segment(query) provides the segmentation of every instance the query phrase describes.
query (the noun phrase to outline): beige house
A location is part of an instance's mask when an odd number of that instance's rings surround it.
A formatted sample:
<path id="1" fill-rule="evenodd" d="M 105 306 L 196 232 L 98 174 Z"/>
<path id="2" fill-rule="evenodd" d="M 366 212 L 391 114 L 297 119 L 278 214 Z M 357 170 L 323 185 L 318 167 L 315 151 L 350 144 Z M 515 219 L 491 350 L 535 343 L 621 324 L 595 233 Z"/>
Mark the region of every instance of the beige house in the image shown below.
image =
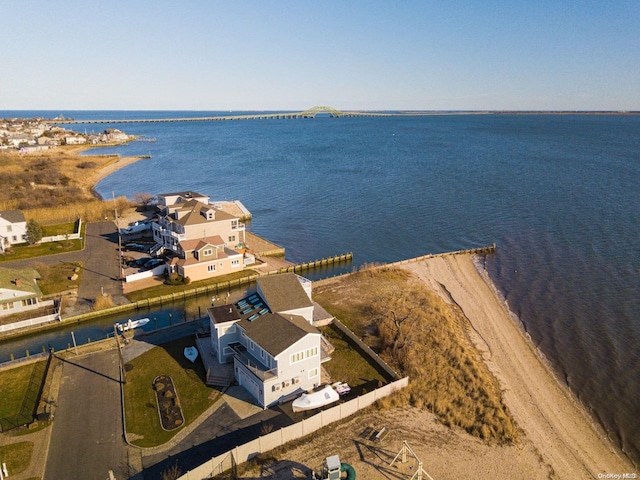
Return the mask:
<path id="1" fill-rule="evenodd" d="M 236 217 L 217 208 L 215 204 L 209 203 L 209 197 L 192 191 L 158 194 L 158 221 L 152 223 L 153 237 L 156 243 L 152 253 L 171 253 L 177 257 L 172 259 L 169 265 L 171 269 L 184 277 L 188 277 L 193 281 L 230 273 L 244 268 L 243 256 L 245 239 L 245 225 Z"/>
<path id="2" fill-rule="evenodd" d="M 243 268 L 243 254 L 234 250 L 227 248 L 224 242 L 219 235 L 208 237 L 201 239 L 179 241 L 179 251 L 183 253 L 181 256 L 172 258 L 169 264 L 172 271 L 176 271 L 181 277 L 188 277 L 193 281 L 204 279 L 219 275 L 228 274 Z"/>

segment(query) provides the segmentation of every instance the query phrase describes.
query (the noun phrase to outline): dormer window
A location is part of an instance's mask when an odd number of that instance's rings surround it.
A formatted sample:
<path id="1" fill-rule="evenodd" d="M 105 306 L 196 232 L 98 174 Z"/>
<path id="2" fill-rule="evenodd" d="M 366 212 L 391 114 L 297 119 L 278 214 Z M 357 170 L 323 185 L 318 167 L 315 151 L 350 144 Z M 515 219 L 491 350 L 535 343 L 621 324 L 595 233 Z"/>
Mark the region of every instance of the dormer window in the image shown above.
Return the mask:
<path id="1" fill-rule="evenodd" d="M 206 249 L 202 251 L 202 255 L 205 256 L 211 256 L 213 254 L 213 250 L 211 249 Z"/>

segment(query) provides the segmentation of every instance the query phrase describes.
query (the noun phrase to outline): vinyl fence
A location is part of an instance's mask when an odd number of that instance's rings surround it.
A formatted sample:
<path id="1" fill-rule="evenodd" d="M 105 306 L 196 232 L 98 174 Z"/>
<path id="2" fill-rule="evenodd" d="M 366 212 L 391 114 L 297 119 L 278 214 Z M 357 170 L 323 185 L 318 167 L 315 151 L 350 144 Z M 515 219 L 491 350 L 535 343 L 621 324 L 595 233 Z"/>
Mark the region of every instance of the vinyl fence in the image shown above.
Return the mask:
<path id="1" fill-rule="evenodd" d="M 241 464 L 260 454 L 281 446 L 293 440 L 304 437 L 332 423 L 342 420 L 371 405 L 377 400 L 404 388 L 408 385 L 408 376 L 346 402 L 341 403 L 332 408 L 322 411 L 310 418 L 260 437 L 252 441 L 236 447 L 213 458 L 182 476 L 177 480 L 200 480 L 212 477 L 232 468 L 234 463 Z"/>

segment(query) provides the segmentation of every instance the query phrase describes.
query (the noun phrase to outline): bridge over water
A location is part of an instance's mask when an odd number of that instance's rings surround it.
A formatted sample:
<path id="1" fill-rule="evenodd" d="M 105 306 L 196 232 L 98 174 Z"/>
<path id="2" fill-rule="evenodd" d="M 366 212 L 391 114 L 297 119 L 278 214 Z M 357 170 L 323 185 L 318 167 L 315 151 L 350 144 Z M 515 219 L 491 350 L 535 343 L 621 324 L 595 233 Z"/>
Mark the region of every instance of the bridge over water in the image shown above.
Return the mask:
<path id="1" fill-rule="evenodd" d="M 341 111 L 332 107 L 324 106 L 317 106 L 301 112 L 277 113 L 260 113 L 241 115 L 226 115 L 202 117 L 186 117 L 166 118 L 144 119 L 97 119 L 93 120 L 89 119 L 85 120 L 63 119 L 49 120 L 49 123 L 58 124 L 90 124 L 113 123 L 150 123 L 173 122 L 224 121 L 255 120 L 284 119 L 301 119 L 314 118 L 318 115 L 328 115 L 333 118 L 346 117 L 378 117 L 399 115 L 403 114 L 386 113 L 382 112 Z"/>

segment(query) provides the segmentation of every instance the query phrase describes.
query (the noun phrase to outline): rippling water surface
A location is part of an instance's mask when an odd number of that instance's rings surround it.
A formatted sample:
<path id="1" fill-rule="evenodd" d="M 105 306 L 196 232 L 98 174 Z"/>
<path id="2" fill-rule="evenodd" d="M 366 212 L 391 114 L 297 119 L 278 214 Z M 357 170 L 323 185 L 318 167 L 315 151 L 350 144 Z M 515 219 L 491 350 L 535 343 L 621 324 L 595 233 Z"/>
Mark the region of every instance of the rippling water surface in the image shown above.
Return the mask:
<path id="1" fill-rule="evenodd" d="M 556 371 L 619 444 L 638 461 L 640 449 L 640 351 L 640 187 L 640 116 L 546 115 L 471 115 L 454 116 L 292 120 L 136 124 L 108 125 L 158 139 L 153 143 L 137 142 L 115 150 L 125 155 L 150 153 L 153 157 L 130 166 L 101 181 L 96 190 L 105 197 L 195 189 L 216 199 L 240 199 L 253 214 L 252 231 L 286 247 L 288 259 L 299 262 L 353 250 L 355 263 L 394 261 L 424 254 L 498 243 L 497 254 L 486 258 L 485 266 L 494 283 Z M 64 112 L 76 118 L 107 118 L 191 116 L 187 112 Z"/>

